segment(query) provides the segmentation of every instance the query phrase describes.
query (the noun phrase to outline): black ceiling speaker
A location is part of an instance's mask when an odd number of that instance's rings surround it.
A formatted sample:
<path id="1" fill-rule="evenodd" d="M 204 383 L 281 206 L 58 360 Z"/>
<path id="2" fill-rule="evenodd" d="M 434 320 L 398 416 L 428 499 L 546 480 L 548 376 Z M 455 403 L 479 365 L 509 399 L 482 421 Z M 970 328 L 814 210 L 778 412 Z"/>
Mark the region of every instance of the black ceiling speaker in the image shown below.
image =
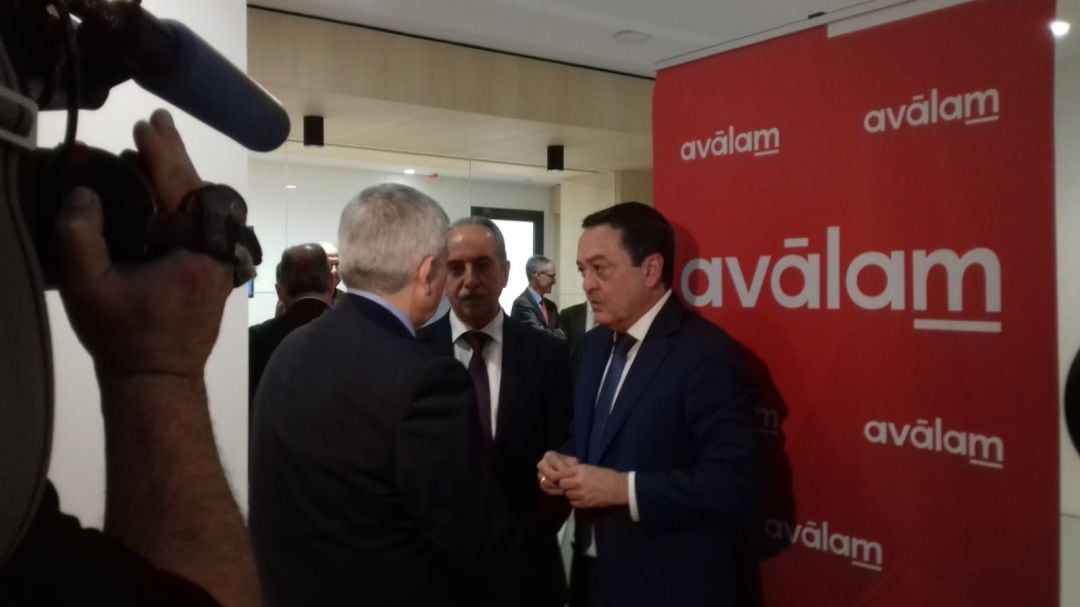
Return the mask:
<path id="1" fill-rule="evenodd" d="M 303 121 L 303 143 L 305 147 L 324 147 L 324 117 L 317 115 L 305 115 Z"/>
<path id="2" fill-rule="evenodd" d="M 547 148 L 547 171 L 564 171 L 564 146 L 560 145 L 549 145 Z"/>

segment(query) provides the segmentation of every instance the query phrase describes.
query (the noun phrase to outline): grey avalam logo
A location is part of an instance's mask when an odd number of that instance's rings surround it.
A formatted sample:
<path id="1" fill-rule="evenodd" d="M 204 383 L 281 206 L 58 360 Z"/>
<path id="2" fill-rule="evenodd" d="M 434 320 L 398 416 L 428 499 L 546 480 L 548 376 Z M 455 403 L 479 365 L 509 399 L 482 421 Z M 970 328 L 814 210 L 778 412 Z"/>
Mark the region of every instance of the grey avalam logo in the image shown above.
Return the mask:
<path id="1" fill-rule="evenodd" d="M 828 521 L 824 521 L 819 524 L 814 521 L 794 524 L 783 520 L 769 519 L 764 526 L 767 537 L 831 555 L 848 559 L 852 566 L 879 572 L 884 568 L 884 550 L 880 542 L 868 540 L 845 533 L 840 533 L 832 529 Z"/>
<path id="2" fill-rule="evenodd" d="M 864 438 L 872 444 L 898 447 L 945 454 L 967 459 L 970 464 L 986 468 L 1003 469 L 1005 464 L 1005 443 L 1000 437 L 953 429 L 946 429 L 942 418 L 935 418 L 932 423 L 925 419 L 918 419 L 915 424 L 900 424 L 883 420 L 871 420 L 864 425 Z"/>
<path id="3" fill-rule="evenodd" d="M 917 315 L 913 320 L 914 330 L 1000 333 L 1002 329 L 998 315 L 1002 312 L 1001 261 L 992 249 L 980 246 L 961 253 L 950 248 L 878 251 L 863 250 L 843 264 L 840 226 L 827 226 L 824 245 L 812 243 L 809 235 L 783 238 L 783 252 L 774 252 L 752 257 L 722 256 L 692 259 L 682 269 L 680 287 L 687 303 L 695 307 L 723 307 L 725 291 L 733 291 L 741 308 L 756 308 L 761 300 L 770 299 L 783 308 L 815 310 L 821 309 L 838 310 L 844 304 L 864 309 L 901 311 L 909 308 Z M 983 311 L 971 310 L 965 301 L 965 275 L 979 270 L 983 278 Z M 947 314 L 935 318 L 928 315 L 932 286 L 931 275 L 940 275 L 944 280 Z M 864 270 L 884 274 L 886 285 L 878 292 L 866 292 L 861 285 L 860 277 Z M 794 292 L 782 281 L 785 273 L 800 274 L 799 288 Z M 704 290 L 691 290 L 691 279 L 699 272 Z M 983 318 L 971 319 L 974 314 L 982 314 Z"/>
<path id="4" fill-rule="evenodd" d="M 914 95 L 910 101 L 896 106 L 871 110 L 865 114 L 863 125 L 865 130 L 870 133 L 879 133 L 953 122 L 969 126 L 994 122 L 1000 119 L 1000 92 L 994 88 L 978 91 L 942 96 L 937 88 L 933 88 L 929 94 Z"/>
<path id="5" fill-rule="evenodd" d="M 720 129 L 705 138 L 686 141 L 681 145 L 680 156 L 683 161 L 692 161 L 715 157 L 750 154 L 754 156 L 767 156 L 779 154 L 781 134 L 778 128 L 738 130 L 733 126 L 729 126 L 725 129 Z"/>

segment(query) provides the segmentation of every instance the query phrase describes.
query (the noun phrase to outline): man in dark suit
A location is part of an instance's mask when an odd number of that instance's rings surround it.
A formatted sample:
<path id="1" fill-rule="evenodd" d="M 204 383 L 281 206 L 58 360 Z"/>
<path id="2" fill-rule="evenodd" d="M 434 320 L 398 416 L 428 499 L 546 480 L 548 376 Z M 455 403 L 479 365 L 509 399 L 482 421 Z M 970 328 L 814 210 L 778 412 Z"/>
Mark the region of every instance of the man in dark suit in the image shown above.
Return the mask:
<path id="1" fill-rule="evenodd" d="M 286 248 L 276 269 L 276 289 L 279 301 L 285 311 L 281 315 L 249 328 L 249 404 L 254 402 L 257 386 L 272 353 L 286 336 L 294 330 L 320 316 L 328 309 L 334 284 L 330 265 L 324 249 L 319 244 L 309 243 Z"/>
<path id="2" fill-rule="evenodd" d="M 516 298 L 512 306 L 511 317 L 533 328 L 549 334 L 560 339 L 565 339 L 565 334 L 559 324 L 559 314 L 556 304 L 545 296 L 550 293 L 556 281 L 556 266 L 549 258 L 542 256 L 533 256 L 526 262 L 526 269 L 529 285 L 523 293 Z"/>
<path id="3" fill-rule="evenodd" d="M 640 203 L 623 203 L 586 217 L 577 256 L 588 298 L 600 327 L 586 335 L 575 395 L 573 437 L 567 455 L 549 451 L 538 465 L 539 485 L 551 495 L 565 495 L 576 509 L 575 547 L 571 583 L 571 606 L 668 605 L 691 606 L 733 605 L 736 598 L 734 524 L 754 503 L 757 491 L 752 424 L 753 395 L 750 379 L 738 357 L 737 344 L 720 329 L 684 307 L 671 291 L 674 238 L 672 227 L 658 211 Z"/>
<path id="4" fill-rule="evenodd" d="M 449 231 L 446 292 L 451 303 L 451 312 L 427 328 L 424 337 L 436 353 L 457 358 L 470 372 L 474 381 L 481 422 L 486 436 L 493 440 L 493 452 L 499 480 L 510 509 L 517 518 L 524 541 L 519 550 L 494 563 L 481 587 L 481 604 L 550 607 L 565 605 L 567 599 L 565 574 L 556 534 L 571 511 L 564 498 L 544 494 L 535 483 L 535 462 L 548 450 L 558 448 L 566 442 L 570 417 L 570 372 L 566 344 L 505 316 L 499 305 L 499 297 L 507 281 L 510 267 L 503 237 L 497 226 L 487 218 L 473 217 L 455 222 Z"/>
<path id="5" fill-rule="evenodd" d="M 383 184 L 365 189 L 343 209 L 339 231 L 342 275 L 349 293 L 320 319 L 289 334 L 271 358 L 256 399 L 252 444 L 251 530 L 267 605 L 367 605 L 371 606 L 474 605 L 463 582 L 474 580 L 503 549 L 499 542 L 510 537 L 508 515 L 480 429 L 470 377 L 457 361 L 435 355 L 415 338 L 415 329 L 430 317 L 444 292 L 447 216 L 433 200 L 407 185 Z"/>

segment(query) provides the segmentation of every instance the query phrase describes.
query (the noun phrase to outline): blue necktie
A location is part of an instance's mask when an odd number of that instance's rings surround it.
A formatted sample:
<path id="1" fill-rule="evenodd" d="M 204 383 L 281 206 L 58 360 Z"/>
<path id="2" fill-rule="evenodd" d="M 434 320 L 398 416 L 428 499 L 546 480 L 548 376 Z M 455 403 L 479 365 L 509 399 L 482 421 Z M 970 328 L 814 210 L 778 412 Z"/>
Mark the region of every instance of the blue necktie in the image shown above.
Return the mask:
<path id="1" fill-rule="evenodd" d="M 595 464 L 599 461 L 601 439 L 613 405 L 617 389 L 626 365 L 628 353 L 637 340 L 628 334 L 624 333 L 618 333 L 615 338 L 610 363 L 594 407 L 590 436 L 586 456 L 586 463 Z"/>

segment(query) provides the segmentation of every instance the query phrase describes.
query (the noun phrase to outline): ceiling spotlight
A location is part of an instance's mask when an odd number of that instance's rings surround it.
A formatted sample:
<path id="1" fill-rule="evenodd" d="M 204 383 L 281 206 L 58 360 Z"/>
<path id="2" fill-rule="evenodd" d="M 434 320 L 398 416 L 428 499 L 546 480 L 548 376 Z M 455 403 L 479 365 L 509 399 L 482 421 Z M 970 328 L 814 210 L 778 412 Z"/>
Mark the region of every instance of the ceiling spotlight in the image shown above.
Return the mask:
<path id="1" fill-rule="evenodd" d="M 653 35 L 647 33 L 633 30 L 621 30 L 612 35 L 614 39 L 619 42 L 629 44 L 635 44 L 647 42 L 653 38 Z"/>
<path id="2" fill-rule="evenodd" d="M 288 189 L 292 190 L 293 189 L 297 189 L 297 186 L 292 184 L 288 184 L 285 186 L 287 190 Z"/>
<path id="3" fill-rule="evenodd" d="M 1051 21 L 1050 28 L 1054 36 L 1058 38 L 1061 38 L 1067 35 L 1070 30 L 1071 26 L 1069 22 L 1060 20 Z"/>
<path id="4" fill-rule="evenodd" d="M 560 145 L 549 145 L 547 148 L 547 170 L 550 172 L 564 170 L 564 146 Z"/>
<path id="5" fill-rule="evenodd" d="M 409 168 L 408 169 L 404 169 L 404 174 L 409 175 L 413 175 L 416 173 L 415 169 Z"/>

